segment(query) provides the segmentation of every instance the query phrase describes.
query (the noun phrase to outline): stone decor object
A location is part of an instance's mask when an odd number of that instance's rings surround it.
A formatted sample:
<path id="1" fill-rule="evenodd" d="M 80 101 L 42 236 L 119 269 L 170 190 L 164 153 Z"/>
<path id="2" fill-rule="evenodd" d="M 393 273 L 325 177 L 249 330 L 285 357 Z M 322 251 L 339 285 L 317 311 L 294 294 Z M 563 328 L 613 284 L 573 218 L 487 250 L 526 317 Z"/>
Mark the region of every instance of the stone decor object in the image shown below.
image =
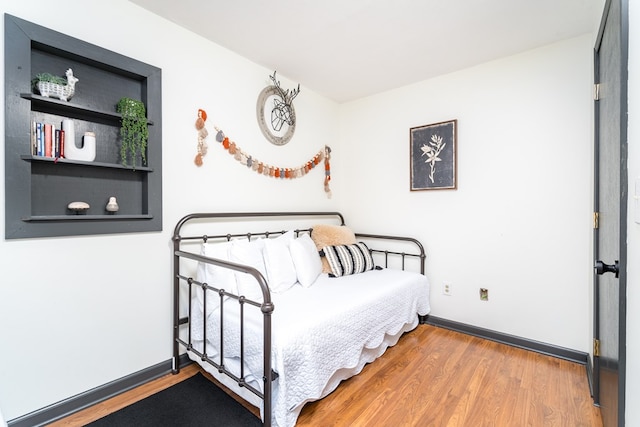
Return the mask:
<path id="1" fill-rule="evenodd" d="M 76 201 L 68 204 L 68 209 L 72 211 L 76 214 L 80 214 L 85 212 L 91 207 L 88 203 L 80 201 Z"/>
<path id="2" fill-rule="evenodd" d="M 110 213 L 114 213 L 118 211 L 119 209 L 119 207 L 117 203 L 116 197 L 110 197 L 108 202 L 106 206 L 106 210 Z"/>

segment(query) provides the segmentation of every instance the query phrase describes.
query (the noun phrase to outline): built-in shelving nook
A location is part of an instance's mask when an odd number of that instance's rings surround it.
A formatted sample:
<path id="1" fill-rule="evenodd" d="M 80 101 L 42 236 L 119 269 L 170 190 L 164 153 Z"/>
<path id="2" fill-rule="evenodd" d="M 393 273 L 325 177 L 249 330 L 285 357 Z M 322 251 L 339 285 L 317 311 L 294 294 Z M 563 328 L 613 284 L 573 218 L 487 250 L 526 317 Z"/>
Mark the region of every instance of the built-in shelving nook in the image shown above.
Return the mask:
<path id="1" fill-rule="evenodd" d="M 162 229 L 162 125 L 161 69 L 10 15 L 5 14 L 5 239 L 158 231 Z M 64 119 L 71 120 L 77 147 L 87 132 L 95 134 L 95 158 L 91 161 L 41 155 L 34 150 L 35 123 L 50 123 L 59 130 Z M 139 157 L 135 166 L 122 164 L 120 155 L 121 139 L 120 135 L 121 115 L 116 112 L 116 105 L 122 96 L 140 100 L 145 104 L 149 134 L 145 165 Z M 69 68 L 78 80 L 72 98 L 68 101 L 42 96 L 32 89 L 32 78 L 39 73 L 50 73 L 64 77 Z M 90 208 L 73 212 L 67 207 L 74 201 L 85 202 Z M 110 197 L 115 197 L 119 208 L 117 212 L 106 211 Z"/>

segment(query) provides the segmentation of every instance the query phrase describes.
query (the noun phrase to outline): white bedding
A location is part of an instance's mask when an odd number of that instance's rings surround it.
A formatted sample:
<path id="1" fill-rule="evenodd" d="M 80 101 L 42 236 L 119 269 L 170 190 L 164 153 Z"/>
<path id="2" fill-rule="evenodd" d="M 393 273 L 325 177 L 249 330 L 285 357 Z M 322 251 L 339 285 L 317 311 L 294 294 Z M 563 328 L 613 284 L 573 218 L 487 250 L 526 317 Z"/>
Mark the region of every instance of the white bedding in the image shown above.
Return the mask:
<path id="1" fill-rule="evenodd" d="M 272 315 L 272 368 L 280 375 L 273 385 L 273 426 L 293 427 L 304 403 L 324 397 L 336 388 L 340 381 L 360 372 L 364 365 L 378 357 L 405 332 L 417 327 L 417 314 L 424 315 L 429 314 L 429 286 L 426 276 L 417 273 L 388 269 L 382 269 L 333 279 L 326 274 L 321 274 L 312 286 L 304 288 L 298 284 L 284 293 L 272 293 L 275 309 Z M 259 309 L 245 307 L 245 380 L 262 391 L 262 315 Z M 239 336 L 238 324 L 225 316 L 225 366 L 239 376 L 239 343 L 233 338 Z M 219 354 L 213 349 L 219 345 L 219 307 L 207 318 L 207 328 L 210 341 L 207 352 L 218 363 Z M 194 309 L 191 324 L 194 346 L 202 351 L 202 311 Z M 225 313 L 237 312 L 236 304 L 231 301 L 225 304 Z M 208 305 L 216 300 L 216 294 L 209 293 Z M 202 364 L 197 355 L 194 359 Z"/>

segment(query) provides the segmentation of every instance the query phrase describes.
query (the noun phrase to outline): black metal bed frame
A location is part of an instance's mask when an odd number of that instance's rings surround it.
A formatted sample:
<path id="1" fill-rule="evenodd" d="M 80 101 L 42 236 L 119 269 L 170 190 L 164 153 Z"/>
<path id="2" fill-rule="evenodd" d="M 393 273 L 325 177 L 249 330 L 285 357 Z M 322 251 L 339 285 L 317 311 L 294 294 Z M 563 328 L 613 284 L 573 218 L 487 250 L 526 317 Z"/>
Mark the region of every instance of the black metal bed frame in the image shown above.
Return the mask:
<path id="1" fill-rule="evenodd" d="M 179 352 L 181 346 L 193 353 L 222 373 L 235 381 L 240 387 L 244 387 L 263 400 L 263 426 L 271 427 L 272 409 L 272 383 L 279 375 L 272 369 L 271 360 L 272 332 L 271 327 L 271 316 L 275 309 L 271 296 L 267 281 L 258 270 L 250 266 L 208 257 L 183 250 L 180 243 L 190 241 L 201 241 L 206 242 L 210 239 L 227 240 L 238 237 L 245 237 L 250 240 L 255 237 L 276 237 L 288 231 L 266 231 L 255 233 L 181 235 L 182 228 L 192 221 L 205 220 L 245 220 L 261 218 L 280 218 L 303 219 L 307 217 L 316 221 L 321 218 L 337 218 L 341 225 L 345 225 L 344 218 L 340 212 L 242 212 L 240 213 L 195 213 L 184 216 L 175 226 L 173 237 L 173 347 L 172 372 L 176 375 L 179 371 Z M 240 378 L 224 367 L 224 326 L 224 310 L 220 309 L 220 342 L 219 361 L 214 360 L 207 355 L 207 342 L 206 315 L 203 322 L 204 343 L 202 353 L 194 348 L 189 327 L 186 340 L 180 337 L 180 328 L 189 325 L 192 314 L 192 293 L 195 285 L 203 290 L 203 312 L 207 313 L 207 290 L 215 292 L 218 297 L 220 306 L 234 302 L 240 305 Z M 180 262 L 182 258 L 226 268 L 253 276 L 262 293 L 263 299 L 261 303 L 212 285 L 198 281 L 192 277 L 184 275 L 180 270 Z M 263 372 L 271 375 L 263 375 L 264 393 L 245 381 L 244 368 L 244 308 L 246 304 L 260 309 L 263 315 Z M 425 274 L 425 251 L 423 246 L 416 238 L 360 233 L 354 233 L 358 239 L 406 242 L 415 247 L 415 252 L 402 252 L 369 248 L 371 253 L 383 256 L 386 268 L 390 257 L 401 257 L 401 270 L 405 270 L 405 258 L 415 258 L 419 259 L 420 273 Z M 188 316 L 180 316 L 180 288 L 188 285 Z M 303 232 L 312 233 L 311 228 L 293 230 L 296 236 Z M 424 323 L 425 319 L 421 317 L 419 322 Z"/>

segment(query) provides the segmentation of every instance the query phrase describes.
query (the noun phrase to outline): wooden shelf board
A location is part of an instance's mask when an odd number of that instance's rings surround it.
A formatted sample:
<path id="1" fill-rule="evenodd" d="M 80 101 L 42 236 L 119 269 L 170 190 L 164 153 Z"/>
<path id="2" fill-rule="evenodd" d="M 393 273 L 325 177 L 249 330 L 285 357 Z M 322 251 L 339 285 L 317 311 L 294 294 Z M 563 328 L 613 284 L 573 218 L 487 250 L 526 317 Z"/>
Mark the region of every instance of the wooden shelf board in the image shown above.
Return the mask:
<path id="1" fill-rule="evenodd" d="M 28 222 L 53 221 L 112 221 L 135 220 L 146 220 L 153 219 L 153 215 L 147 214 L 123 215 L 118 214 L 108 215 L 97 215 L 75 214 L 71 214 L 67 215 L 45 215 L 31 216 L 23 219 L 23 221 Z"/>
<path id="2" fill-rule="evenodd" d="M 81 113 L 83 115 L 104 119 L 117 121 L 121 120 L 122 116 L 121 114 L 113 111 L 109 111 L 90 108 L 75 104 L 70 101 L 64 101 L 49 97 L 45 97 L 31 93 L 21 93 L 20 95 L 22 98 L 30 100 L 33 104 L 37 105 L 54 107 L 58 111 L 73 114 Z M 153 125 L 153 121 L 147 121 L 147 125 Z"/>
<path id="3" fill-rule="evenodd" d="M 63 164 L 79 165 L 117 169 L 129 170 L 135 172 L 153 172 L 153 169 L 148 167 L 138 166 L 134 168 L 131 166 L 124 166 L 120 164 L 88 161 L 71 160 L 63 158 L 57 158 L 29 155 L 20 155 L 21 159 L 26 161 L 58 163 Z"/>

